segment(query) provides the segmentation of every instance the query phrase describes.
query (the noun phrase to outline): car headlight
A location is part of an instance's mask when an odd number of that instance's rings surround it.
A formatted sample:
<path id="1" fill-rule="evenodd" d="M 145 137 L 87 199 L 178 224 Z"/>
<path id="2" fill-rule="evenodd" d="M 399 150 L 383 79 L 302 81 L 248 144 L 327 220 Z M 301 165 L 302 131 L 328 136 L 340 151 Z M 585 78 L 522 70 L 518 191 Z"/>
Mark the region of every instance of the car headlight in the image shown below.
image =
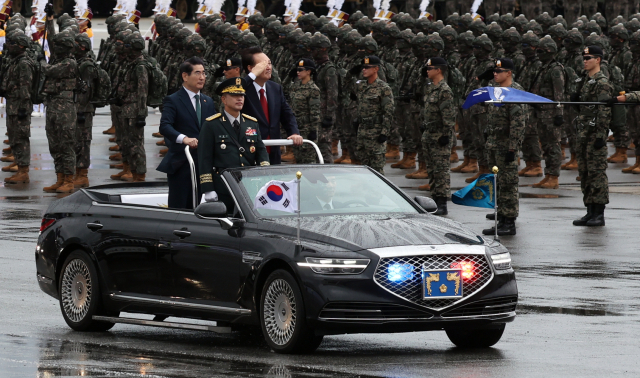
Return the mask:
<path id="1" fill-rule="evenodd" d="M 368 259 L 345 259 L 323 258 L 318 258 L 306 257 L 306 262 L 297 262 L 298 266 L 303 267 L 309 267 L 313 272 L 321 274 L 358 274 L 363 272 L 371 261 Z"/>
<path id="2" fill-rule="evenodd" d="M 496 270 L 506 270 L 511 269 L 511 260 L 510 253 L 508 252 L 503 252 L 496 254 L 492 254 L 491 257 L 493 264 Z"/>

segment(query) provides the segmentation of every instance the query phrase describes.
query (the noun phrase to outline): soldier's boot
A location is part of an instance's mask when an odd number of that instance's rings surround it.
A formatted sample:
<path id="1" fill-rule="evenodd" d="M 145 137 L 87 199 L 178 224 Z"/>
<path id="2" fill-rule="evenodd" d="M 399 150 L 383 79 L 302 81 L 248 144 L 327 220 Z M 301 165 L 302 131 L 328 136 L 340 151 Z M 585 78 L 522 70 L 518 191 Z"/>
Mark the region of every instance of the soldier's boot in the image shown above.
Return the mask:
<path id="1" fill-rule="evenodd" d="M 344 161 L 348 159 L 350 161 L 349 157 L 349 153 L 348 150 L 344 149 L 342 149 L 342 155 L 338 158 L 334 160 L 335 165 L 336 164 L 340 164 L 344 162 Z M 348 164 L 350 163 L 346 163 L 344 164 Z"/>
<path id="2" fill-rule="evenodd" d="M 426 191 L 430 191 L 431 188 L 429 183 L 427 183 L 418 187 L 418 190 Z"/>
<path id="3" fill-rule="evenodd" d="M 484 234 L 482 235 L 495 235 L 495 226 L 488 229 L 483 229 L 482 233 Z M 499 230 L 503 226 L 505 219 L 505 217 L 498 215 L 498 221 L 497 226 Z"/>
<path id="4" fill-rule="evenodd" d="M 336 139 L 332 140 L 332 145 L 331 149 L 333 157 L 338 155 L 338 146 L 339 140 L 334 140 Z"/>
<path id="5" fill-rule="evenodd" d="M 166 145 L 164 140 L 162 140 L 155 143 L 157 144 L 155 145 L 160 146 L 164 146 Z"/>
<path id="6" fill-rule="evenodd" d="M 563 161 L 566 157 L 566 155 L 565 151 L 567 147 L 567 145 L 565 144 L 561 144 L 561 148 L 562 158 Z"/>
<path id="7" fill-rule="evenodd" d="M 576 226 L 586 226 L 587 221 L 588 221 L 592 218 L 593 214 L 593 206 L 595 205 L 589 204 L 586 205 L 587 210 L 587 214 L 584 216 L 578 219 L 573 221 L 573 225 Z"/>
<path id="8" fill-rule="evenodd" d="M 117 139 L 116 137 L 112 137 L 107 140 L 111 143 L 115 143 Z"/>
<path id="9" fill-rule="evenodd" d="M 6 155 L 10 154 L 12 151 L 11 147 L 7 147 L 7 148 L 2 149 L 2 153 Z"/>
<path id="10" fill-rule="evenodd" d="M 70 193 L 75 189 L 74 186 L 73 182 L 74 176 L 73 174 L 69 175 L 64 175 L 64 179 L 63 184 L 56 189 L 57 194 L 58 193 Z"/>
<path id="11" fill-rule="evenodd" d="M 467 166 L 462 168 L 459 172 L 464 173 L 477 173 L 479 169 L 478 163 L 477 159 L 470 158 L 468 163 Z"/>
<path id="12" fill-rule="evenodd" d="M 632 142 L 631 142 L 628 147 L 629 150 L 634 150 L 635 148 L 635 144 Z"/>
<path id="13" fill-rule="evenodd" d="M 169 149 L 168 148 L 164 148 L 160 150 L 159 153 L 162 156 L 166 155 L 166 153 L 167 153 Z"/>
<path id="14" fill-rule="evenodd" d="M 113 155 L 111 155 L 109 156 L 109 160 L 122 160 L 122 155 L 121 153 L 117 153 Z"/>
<path id="15" fill-rule="evenodd" d="M 141 174 L 133 173 L 132 182 L 145 182 L 146 174 Z"/>
<path id="16" fill-rule="evenodd" d="M 11 169 L 15 166 L 17 166 L 17 163 L 14 162 L 12 163 L 8 166 L 3 167 L 0 169 L 4 172 L 11 172 Z"/>
<path id="17" fill-rule="evenodd" d="M 519 171 L 518 172 L 518 176 L 524 176 L 524 175 L 527 171 L 531 169 L 532 165 L 531 166 L 531 162 L 527 161 L 524 163 L 526 163 L 525 167 Z"/>
<path id="18" fill-rule="evenodd" d="M 533 188 L 539 188 L 548 181 L 550 176 L 549 175 L 545 175 L 544 179 L 543 179 L 539 182 L 532 185 Z"/>
<path id="19" fill-rule="evenodd" d="M 111 127 L 106 130 L 103 131 L 103 134 L 108 134 L 112 135 L 115 134 L 115 126 L 112 125 Z"/>
<path id="20" fill-rule="evenodd" d="M 501 227 L 499 225 L 497 232 L 498 236 L 501 236 L 516 235 L 516 230 L 515 219 L 517 218 L 511 217 L 505 217 L 503 223 Z"/>
<path id="21" fill-rule="evenodd" d="M 613 135 L 610 135 L 609 137 L 608 135 L 607 142 L 609 142 L 613 143 L 614 141 L 615 140 Z"/>
<path id="22" fill-rule="evenodd" d="M 589 227 L 598 226 L 605 226 L 605 220 L 604 215 L 605 205 L 599 204 L 594 204 L 593 207 L 593 214 L 591 218 L 586 222 L 586 226 L 591 226 Z"/>
<path id="23" fill-rule="evenodd" d="M 395 168 L 406 169 L 415 169 L 416 165 L 415 159 L 417 154 L 417 153 L 413 152 L 409 153 L 406 153 L 405 156 L 407 157 L 404 163 L 399 162 L 400 164 Z M 391 166 L 394 167 L 395 163 Z"/>
<path id="24" fill-rule="evenodd" d="M 571 153 L 571 157 L 569 161 L 566 163 L 561 165 L 561 169 L 566 170 L 577 170 L 578 167 L 577 162 L 576 155 L 575 153 Z"/>
<path id="25" fill-rule="evenodd" d="M 480 175 L 490 173 L 488 166 L 480 166 L 478 172 L 473 176 L 466 179 L 465 178 L 465 182 L 470 183 L 471 183 L 480 177 Z"/>
<path id="26" fill-rule="evenodd" d="M 639 166 L 634 169 L 633 169 L 632 173 L 635 174 L 640 174 L 640 164 Z"/>
<path id="27" fill-rule="evenodd" d="M 524 176 L 527 177 L 539 177 L 543 176 L 543 170 L 541 166 L 541 162 L 539 161 L 537 162 L 532 162 L 531 164 L 531 168 L 528 170 L 524 172 Z"/>
<path id="28" fill-rule="evenodd" d="M 123 170 L 120 172 L 109 177 L 113 180 L 121 180 L 121 177 L 128 174 L 129 175 L 131 175 L 130 168 L 128 163 L 123 163 Z"/>
<path id="29" fill-rule="evenodd" d="M 463 162 L 463 163 L 456 167 L 452 168 L 451 167 L 451 172 L 457 172 L 457 173 L 461 172 L 461 170 L 468 166 L 470 161 L 469 157 L 465 156 Z"/>
<path id="30" fill-rule="evenodd" d="M 287 149 L 285 153 L 281 156 L 281 160 L 284 161 L 288 162 L 293 161 L 294 158 L 293 151 L 290 147 L 289 149 Z"/>
<path id="31" fill-rule="evenodd" d="M 622 173 L 633 173 L 633 170 L 639 167 L 640 167 L 640 158 L 636 156 L 636 160 L 635 164 L 629 167 L 622 169 Z M 4 168 L 3 169 L 4 171 Z"/>
<path id="32" fill-rule="evenodd" d="M 5 162 L 14 162 L 15 159 L 14 158 L 13 154 L 10 155 L 1 157 L 0 160 L 0 161 Z"/>
<path id="33" fill-rule="evenodd" d="M 546 189 L 558 189 L 559 185 L 558 180 L 559 176 L 553 175 L 547 175 L 547 180 L 539 186 L 539 188 Z"/>
<path id="34" fill-rule="evenodd" d="M 447 197 L 437 197 L 436 196 L 435 201 L 437 205 L 437 209 L 434 213 L 434 215 L 446 215 L 448 214 L 447 205 Z"/>
<path id="35" fill-rule="evenodd" d="M 10 177 L 4 179 L 5 183 L 15 184 L 24 183 L 29 183 L 29 166 L 20 166 L 17 173 Z"/>
<path id="36" fill-rule="evenodd" d="M 42 191 L 50 193 L 55 193 L 58 188 L 63 184 L 64 180 L 64 174 L 62 173 L 57 173 L 57 179 L 56 183 L 51 186 L 47 187 L 44 187 Z"/>
<path id="37" fill-rule="evenodd" d="M 9 145 L 10 143 L 8 139 L 6 140 L 4 140 L 3 143 Z"/>
<path id="38" fill-rule="evenodd" d="M 76 175 L 73 182 L 75 188 L 81 188 L 88 187 L 89 185 L 88 173 L 88 169 L 84 168 L 77 168 L 76 171 Z"/>
<path id="39" fill-rule="evenodd" d="M 399 159 L 400 156 L 399 145 L 387 144 L 387 150 L 385 154 L 385 158 L 387 159 L 396 160 L 394 159 Z"/>
<path id="40" fill-rule="evenodd" d="M 119 164 L 110 164 L 109 167 L 112 168 L 119 169 L 123 169 L 123 164 L 121 163 L 117 163 Z"/>
<path id="41" fill-rule="evenodd" d="M 109 147 L 109 151 L 120 151 L 120 146 L 116 144 L 116 145 Z"/>
<path id="42" fill-rule="evenodd" d="M 576 181 L 581 181 L 581 177 L 579 176 L 577 176 L 576 179 Z"/>
<path id="43" fill-rule="evenodd" d="M 428 174 L 426 164 L 426 162 L 421 162 L 420 161 L 418 170 L 412 173 L 406 174 L 405 177 L 409 179 L 424 179 L 428 178 Z"/>
<path id="44" fill-rule="evenodd" d="M 403 153 L 403 157 L 398 162 L 391 164 L 391 168 L 399 168 L 401 164 L 405 163 L 408 157 L 408 153 Z"/>
<path id="45" fill-rule="evenodd" d="M 450 156 L 450 163 L 455 163 L 459 161 L 459 157 L 456 150 L 456 146 L 454 145 L 452 148 Z"/>
<path id="46" fill-rule="evenodd" d="M 16 165 L 11 165 L 9 169 L 10 171 L 11 172 L 17 172 L 18 170 L 18 166 L 16 162 Z M 13 162 L 12 164 L 14 164 Z"/>
<path id="47" fill-rule="evenodd" d="M 625 147 L 616 147 L 616 152 L 610 157 L 606 160 L 610 163 L 627 163 L 628 159 L 627 154 L 627 148 Z"/>
<path id="48" fill-rule="evenodd" d="M 154 132 L 153 134 L 152 132 L 152 136 L 158 138 L 163 138 L 163 135 L 162 134 L 158 132 Z"/>

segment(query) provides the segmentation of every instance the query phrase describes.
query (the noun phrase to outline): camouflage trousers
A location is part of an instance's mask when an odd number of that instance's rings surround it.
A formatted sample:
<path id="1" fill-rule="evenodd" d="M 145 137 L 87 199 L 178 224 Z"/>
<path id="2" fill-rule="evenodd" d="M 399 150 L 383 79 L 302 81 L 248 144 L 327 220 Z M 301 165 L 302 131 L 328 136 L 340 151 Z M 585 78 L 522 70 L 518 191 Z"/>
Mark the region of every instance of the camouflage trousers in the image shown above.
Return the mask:
<path id="1" fill-rule="evenodd" d="M 327 128 L 320 127 L 318 131 L 318 141 L 317 143 L 323 157 L 325 164 L 333 164 L 334 160 L 332 151 L 333 127 Z M 308 146 L 313 150 L 313 155 L 315 159 L 316 153 L 312 146 Z"/>
<path id="2" fill-rule="evenodd" d="M 525 133 L 522 145 L 522 149 L 523 159 L 527 162 L 531 162 L 536 163 L 542 161 L 542 153 L 538 136 L 538 131 L 536 125 L 537 120 L 533 117 L 530 117 L 527 121 L 525 127 Z"/>
<path id="3" fill-rule="evenodd" d="M 540 143 L 542 147 L 543 157 L 545 161 L 545 174 L 549 175 L 560 176 L 560 166 L 562 162 L 562 153 L 560 144 L 562 127 L 554 126 L 552 118 L 537 118 L 537 126 Z"/>
<path id="4" fill-rule="evenodd" d="M 421 142 L 422 148 L 421 154 L 424 155 L 427 162 L 431 187 L 430 191 L 433 197 L 450 197 L 450 164 L 449 160 L 451 148 L 453 144 L 453 133 L 450 129 L 449 136 L 449 143 L 442 147 L 437 141 L 443 134 L 439 132 L 433 133 L 428 130 L 422 134 Z"/>
<path id="5" fill-rule="evenodd" d="M 519 205 L 518 182 L 519 184 L 517 158 L 515 161 L 508 163 L 505 162 L 505 156 L 508 151 L 507 149 L 489 149 L 487 152 L 488 163 L 490 167 L 497 166 L 499 170 L 497 176 L 497 198 L 498 214 L 505 217 L 518 217 L 519 213 Z M 516 151 L 514 156 L 518 156 L 519 151 Z"/>
<path id="6" fill-rule="evenodd" d="M 487 158 L 485 152 L 485 145 L 486 139 L 484 134 L 487 129 L 487 113 L 480 113 L 478 114 L 472 114 L 470 126 L 472 134 L 472 145 L 468 156 L 473 159 L 477 159 L 480 166 L 487 166 Z"/>
<path id="7" fill-rule="evenodd" d="M 30 166 L 30 134 L 31 114 L 27 111 L 27 118 L 20 120 L 17 115 L 8 115 L 6 123 L 9 142 L 14 158 L 14 162 L 19 166 Z"/>
<path id="8" fill-rule="evenodd" d="M 640 107 L 636 106 L 630 106 L 627 112 L 627 119 L 630 130 L 630 134 L 632 139 L 635 146 L 635 155 L 637 160 L 640 155 Z"/>
<path id="9" fill-rule="evenodd" d="M 464 110 L 460 108 L 458 111 L 457 121 L 458 123 L 458 129 L 462 142 L 462 146 L 464 151 L 463 154 L 464 157 L 469 157 L 471 149 L 473 139 L 473 135 L 470 128 L 470 113 L 468 110 Z"/>
<path id="10" fill-rule="evenodd" d="M 521 10 L 528 20 L 534 19 L 534 18 L 542 13 L 541 9 L 542 9 L 542 0 L 530 0 L 528 1 L 521 2 Z"/>
<path id="11" fill-rule="evenodd" d="M 333 126 L 332 139 L 341 141 L 343 138 L 343 116 L 342 112 L 340 108 L 339 107 L 336 111 L 335 118 L 335 122 Z"/>
<path id="12" fill-rule="evenodd" d="M 417 153 L 421 151 L 421 141 L 422 133 L 420 130 L 422 123 L 422 106 L 415 101 L 411 101 L 410 107 L 406 109 L 410 111 L 405 116 L 408 122 L 405 122 L 405 127 L 403 132 L 401 129 L 402 144 L 404 153 Z"/>
<path id="13" fill-rule="evenodd" d="M 127 161 L 130 167 L 131 173 L 145 174 L 147 170 L 146 163 L 146 154 L 144 144 L 144 127 L 140 127 L 136 126 L 137 119 L 133 118 L 125 118 L 121 116 L 120 118 L 123 126 L 124 135 L 122 137 L 121 152 L 123 156 L 123 161 Z"/>
<path id="14" fill-rule="evenodd" d="M 630 142 L 630 129 L 627 117 L 627 110 L 625 106 L 614 106 L 611 111 L 612 115 L 611 130 L 613 134 L 614 138 L 614 146 L 618 148 L 627 148 Z"/>
<path id="15" fill-rule="evenodd" d="M 563 0 L 564 16 L 565 20 L 569 25 L 576 21 L 580 15 L 585 15 L 590 18 L 598 11 L 597 6 L 598 0 Z"/>
<path id="16" fill-rule="evenodd" d="M 115 129 L 115 133 L 116 143 L 121 147 L 122 163 L 129 163 L 126 159 L 125 155 L 122 151 L 122 139 L 125 134 L 125 131 L 122 122 L 120 107 L 111 104 L 110 108 L 110 112 L 112 124 Z"/>
<path id="17" fill-rule="evenodd" d="M 576 154 L 576 129 L 574 120 L 577 116 L 577 113 L 574 107 L 568 106 L 570 107 L 565 107 L 564 118 L 564 128 L 563 139 L 566 135 L 566 142 L 569 146 L 571 154 Z"/>
<path id="18" fill-rule="evenodd" d="M 599 149 L 593 147 L 597 136 L 593 133 L 580 133 L 578 137 L 578 145 L 577 158 L 579 175 L 581 178 L 581 187 L 583 195 L 583 202 L 585 205 L 592 204 L 609 204 L 608 178 L 606 173 L 607 165 L 607 150 L 606 146 Z"/>
<path id="19" fill-rule="evenodd" d="M 380 134 L 380 127 L 376 127 L 375 125 L 362 125 L 361 123 L 358 130 L 356 152 L 356 156 L 360 161 L 362 165 L 366 165 L 384 175 L 384 168 L 386 161 L 385 157 L 386 149 L 386 143 L 379 143 L 377 140 Z"/>
<path id="20" fill-rule="evenodd" d="M 409 123 L 409 103 L 402 101 L 397 101 L 396 106 L 394 112 L 394 118 L 395 122 L 391 125 L 390 134 L 387 144 L 393 145 L 400 146 L 403 142 L 403 136 L 407 127 Z"/>
<path id="21" fill-rule="evenodd" d="M 75 150 L 76 126 L 76 105 L 72 103 L 68 112 L 54 112 L 52 108 L 47 107 L 45 128 L 48 141 L 50 154 L 53 158 L 56 173 L 62 173 L 66 175 L 73 175 L 76 171 L 76 154 Z"/>
<path id="22" fill-rule="evenodd" d="M 84 112 L 85 119 L 85 123 L 77 123 L 76 134 L 76 144 L 75 148 L 76 154 L 76 167 L 80 169 L 90 168 L 90 149 L 92 138 L 92 131 L 94 114 L 91 112 Z"/>
<path id="23" fill-rule="evenodd" d="M 299 164 L 310 164 L 318 162 L 316 150 L 310 145 L 305 143 L 301 146 L 293 146 L 293 151 L 296 163 Z M 299 124 L 298 127 L 301 135 L 304 139 L 308 139 L 310 140 L 308 136 L 311 131 L 311 126 Z M 317 139 L 313 140 L 313 142 L 318 143 Z M 327 163 L 326 159 L 324 163 Z M 324 160 L 324 153 L 323 158 Z"/>
<path id="24" fill-rule="evenodd" d="M 349 106 L 342 108 L 343 119 L 342 130 L 341 132 L 342 136 L 341 141 L 342 145 L 342 149 L 349 150 L 350 156 L 354 157 L 356 152 L 357 146 L 357 142 L 356 131 L 352 123 L 356 120 L 357 110 L 357 104 L 352 101 Z"/>
<path id="25" fill-rule="evenodd" d="M 627 6 L 628 0 L 608 0 L 604 2 L 605 4 L 605 10 L 604 15 L 607 20 L 612 20 L 619 16 L 623 16 L 626 20 L 627 16 Z"/>

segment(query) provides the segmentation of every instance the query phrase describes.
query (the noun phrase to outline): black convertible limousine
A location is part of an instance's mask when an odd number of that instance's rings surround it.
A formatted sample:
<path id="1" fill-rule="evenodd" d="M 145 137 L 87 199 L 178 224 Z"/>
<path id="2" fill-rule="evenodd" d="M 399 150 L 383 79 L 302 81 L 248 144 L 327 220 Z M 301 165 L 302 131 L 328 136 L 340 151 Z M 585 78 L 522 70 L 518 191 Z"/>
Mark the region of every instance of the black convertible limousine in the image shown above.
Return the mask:
<path id="1" fill-rule="evenodd" d="M 51 204 L 44 215 L 35 254 L 38 283 L 43 291 L 59 300 L 62 314 L 68 326 L 77 331 L 107 331 L 117 322 L 227 332 L 260 327 L 268 345 L 278 353 L 302 353 L 316 350 L 325 335 L 348 333 L 370 333 L 444 330 L 454 344 L 461 347 L 490 347 L 499 341 L 508 322 L 514 321 L 518 292 L 509 252 L 500 243 L 484 239 L 458 223 L 429 213 L 436 210 L 435 203 L 428 197 L 411 198 L 384 177 L 364 166 L 289 165 L 230 169 L 221 174 L 236 204 L 228 210 L 222 202 L 201 203 L 194 211 L 166 208 L 167 190 L 166 183 L 116 184 L 84 189 Z M 256 196 L 271 180 L 290 181 L 300 172 L 300 214 L 256 207 Z M 152 315 L 154 320 L 126 317 L 123 313 Z"/>

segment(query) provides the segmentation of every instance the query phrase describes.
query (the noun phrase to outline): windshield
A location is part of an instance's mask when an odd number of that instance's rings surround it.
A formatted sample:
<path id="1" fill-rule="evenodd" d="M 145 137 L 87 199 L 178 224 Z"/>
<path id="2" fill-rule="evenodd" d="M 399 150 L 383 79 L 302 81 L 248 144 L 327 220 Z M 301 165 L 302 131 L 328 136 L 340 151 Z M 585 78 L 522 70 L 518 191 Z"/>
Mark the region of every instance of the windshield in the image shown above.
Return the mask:
<path id="1" fill-rule="evenodd" d="M 419 213 L 416 208 L 383 180 L 365 168 L 345 168 L 316 166 L 302 167 L 290 167 L 246 170 L 233 172 L 234 178 L 239 182 L 245 196 L 254 205 L 252 210 L 260 217 L 296 217 L 297 213 L 285 211 L 285 204 L 288 209 L 290 204 L 286 198 L 296 201 L 281 189 L 273 191 L 271 184 L 265 188 L 267 184 L 274 180 L 284 182 L 286 187 L 298 185 L 289 183 L 296 179 L 296 172 L 300 171 L 302 175 L 300 186 L 300 207 L 302 216 L 320 216 L 383 213 Z M 254 206 L 261 201 L 265 203 L 273 204 L 272 208 L 263 208 Z"/>

